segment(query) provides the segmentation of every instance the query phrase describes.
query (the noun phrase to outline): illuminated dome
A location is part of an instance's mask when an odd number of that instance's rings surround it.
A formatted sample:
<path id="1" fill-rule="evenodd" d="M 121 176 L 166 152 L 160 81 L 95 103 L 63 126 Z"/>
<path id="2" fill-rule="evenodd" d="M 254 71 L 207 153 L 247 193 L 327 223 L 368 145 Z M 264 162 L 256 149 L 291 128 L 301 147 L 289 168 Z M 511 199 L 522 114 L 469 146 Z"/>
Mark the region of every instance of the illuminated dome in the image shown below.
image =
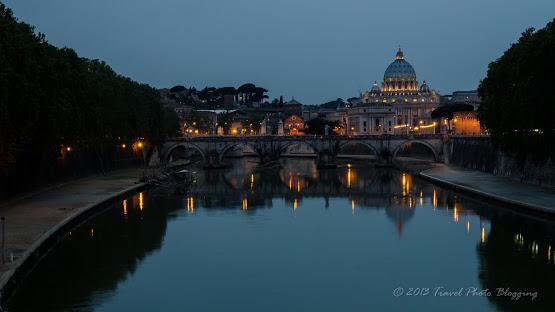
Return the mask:
<path id="1" fill-rule="evenodd" d="M 413 92 L 418 91 L 418 83 L 416 80 L 416 74 L 414 69 L 411 64 L 407 62 L 404 58 L 404 54 L 400 48 L 399 48 L 394 61 L 388 66 L 384 74 L 384 80 L 382 84 L 382 90 L 386 92 Z"/>

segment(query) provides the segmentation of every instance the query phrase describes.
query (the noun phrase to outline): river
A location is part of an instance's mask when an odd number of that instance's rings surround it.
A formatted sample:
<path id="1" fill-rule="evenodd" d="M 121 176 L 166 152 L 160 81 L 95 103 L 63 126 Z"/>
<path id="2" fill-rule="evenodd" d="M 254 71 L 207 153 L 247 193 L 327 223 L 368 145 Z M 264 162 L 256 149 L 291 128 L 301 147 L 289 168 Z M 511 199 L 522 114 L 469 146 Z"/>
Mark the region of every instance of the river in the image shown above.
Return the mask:
<path id="1" fill-rule="evenodd" d="M 260 169 L 251 158 L 234 160 L 230 168 L 222 170 L 197 171 L 195 185 L 189 189 L 151 189 L 118 202 L 67 235 L 60 245 L 44 258 L 8 302 L 8 311 L 281 311 L 545 311 L 555 306 L 555 222 L 490 204 L 439 187 L 409 174 L 392 169 L 377 169 L 365 165 L 362 161 L 344 162 L 336 169 L 318 169 L 312 159 L 284 158 L 280 168 Z"/>

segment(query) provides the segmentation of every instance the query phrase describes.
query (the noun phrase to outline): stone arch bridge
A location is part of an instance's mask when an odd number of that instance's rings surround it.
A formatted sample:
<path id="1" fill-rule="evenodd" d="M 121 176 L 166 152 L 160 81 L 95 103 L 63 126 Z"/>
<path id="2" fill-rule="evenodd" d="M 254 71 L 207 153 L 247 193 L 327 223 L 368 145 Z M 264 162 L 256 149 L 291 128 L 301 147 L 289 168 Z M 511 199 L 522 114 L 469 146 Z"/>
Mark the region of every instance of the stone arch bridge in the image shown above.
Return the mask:
<path id="1" fill-rule="evenodd" d="M 341 136 L 306 136 L 206 136 L 184 137 L 169 139 L 163 144 L 161 149 L 157 154 L 162 164 L 166 165 L 171 161 L 173 153 L 179 149 L 194 150 L 200 154 L 204 163 L 205 167 L 221 167 L 225 156 L 228 152 L 236 148 L 250 147 L 263 162 L 276 160 L 286 152 L 289 147 L 296 145 L 308 146 L 313 152 L 316 157 L 318 166 L 333 165 L 338 154 L 348 146 L 362 146 L 368 148 L 375 155 L 376 161 L 383 163 L 389 163 L 397 156 L 398 152 L 411 145 L 416 144 L 426 147 L 433 155 L 436 162 L 444 162 L 444 155 L 445 143 L 449 137 L 442 135 L 419 135 L 401 136 L 397 135 Z"/>

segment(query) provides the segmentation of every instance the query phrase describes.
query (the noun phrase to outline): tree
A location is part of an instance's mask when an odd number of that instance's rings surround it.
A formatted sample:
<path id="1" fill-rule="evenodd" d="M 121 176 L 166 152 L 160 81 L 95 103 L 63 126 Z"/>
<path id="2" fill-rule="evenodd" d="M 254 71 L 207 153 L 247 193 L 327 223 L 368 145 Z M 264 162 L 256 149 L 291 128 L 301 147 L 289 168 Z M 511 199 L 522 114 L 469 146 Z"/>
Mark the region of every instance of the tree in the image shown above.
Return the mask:
<path id="1" fill-rule="evenodd" d="M 329 126 L 329 133 L 332 134 L 334 128 L 339 126 L 339 122 L 335 121 L 328 121 L 324 119 L 320 118 L 314 118 L 314 119 L 307 121 L 306 124 L 305 132 L 308 134 L 324 135 L 325 131 L 326 125 Z"/>
<path id="2" fill-rule="evenodd" d="M 321 104 L 320 107 L 325 108 L 332 109 L 336 109 L 339 107 L 344 105 L 345 104 L 343 100 L 344 99 L 338 98 L 337 99 L 332 101 Z"/>
<path id="3" fill-rule="evenodd" d="M 173 87 L 169 90 L 174 93 L 182 92 L 187 90 L 184 86 L 180 85 L 177 85 Z"/>
<path id="4" fill-rule="evenodd" d="M 71 49 L 52 46 L 46 40 L 44 35 L 35 33 L 33 27 L 16 19 L 10 9 L 0 3 L 0 196 L 19 188 L 25 189 L 35 183 L 49 181 L 60 176 L 60 162 L 67 160 L 61 147 L 69 147 L 76 159 L 74 168 L 81 168 L 80 172 L 87 173 L 114 167 L 115 155 L 123 144 L 130 143 L 142 138 L 149 142 L 148 146 L 155 146 L 167 136 L 173 134 L 178 125 L 174 111 L 164 111 L 157 91 L 145 84 L 138 83 L 116 73 L 104 62 L 80 57 Z"/>
<path id="5" fill-rule="evenodd" d="M 491 135 L 493 142 L 498 145 L 509 154 L 515 155 L 522 165 L 526 159 L 532 159 L 536 164 L 543 163 L 549 158 L 554 159 L 555 153 L 555 93 L 551 91 L 555 83 L 555 19 L 537 32 L 532 28 L 524 32 L 518 41 L 511 46 L 500 58 L 489 64 L 487 75 L 480 83 L 478 92 L 482 98 L 482 103 L 478 111 L 478 115 L 482 123 Z"/>

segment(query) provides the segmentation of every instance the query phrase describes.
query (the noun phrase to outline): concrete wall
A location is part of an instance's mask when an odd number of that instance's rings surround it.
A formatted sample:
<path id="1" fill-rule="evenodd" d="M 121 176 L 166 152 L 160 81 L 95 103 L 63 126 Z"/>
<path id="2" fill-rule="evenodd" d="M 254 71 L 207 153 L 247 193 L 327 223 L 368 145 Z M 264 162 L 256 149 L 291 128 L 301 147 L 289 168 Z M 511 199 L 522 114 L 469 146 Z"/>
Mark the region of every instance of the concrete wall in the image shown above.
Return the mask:
<path id="1" fill-rule="evenodd" d="M 501 176 L 507 177 L 524 183 L 555 187 L 555 163 L 549 160 L 544 166 L 537 166 L 528 161 L 523 167 L 519 167 L 514 158 L 502 152 L 493 145 L 488 137 L 450 137 L 448 143 L 444 146 L 447 150 L 445 153 L 448 163 Z"/>

